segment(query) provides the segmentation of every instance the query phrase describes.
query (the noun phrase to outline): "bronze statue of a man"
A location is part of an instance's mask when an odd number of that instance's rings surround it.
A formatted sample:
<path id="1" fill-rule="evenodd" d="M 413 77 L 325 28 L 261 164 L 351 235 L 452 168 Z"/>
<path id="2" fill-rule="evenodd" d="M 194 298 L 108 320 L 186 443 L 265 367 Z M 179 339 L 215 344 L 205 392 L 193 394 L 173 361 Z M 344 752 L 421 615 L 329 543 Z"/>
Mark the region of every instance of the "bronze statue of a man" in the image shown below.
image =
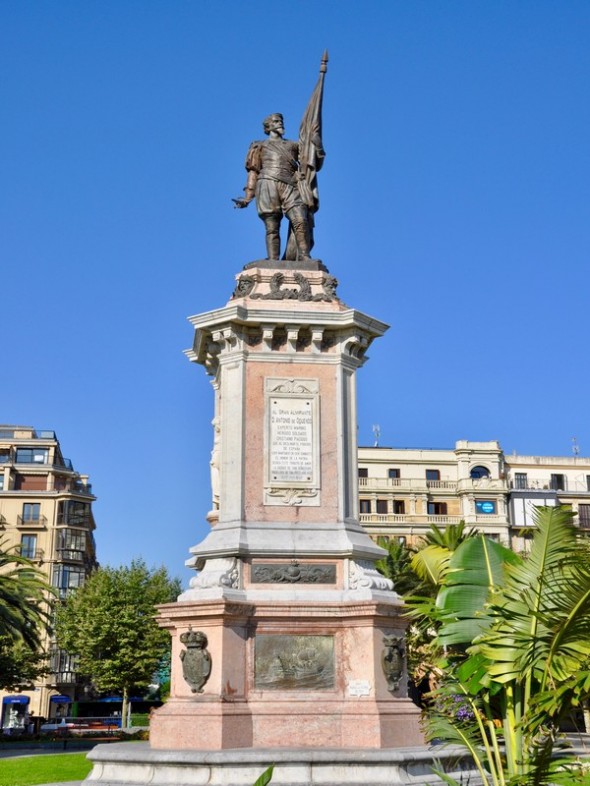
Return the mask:
<path id="1" fill-rule="evenodd" d="M 258 214 L 265 223 L 267 259 L 280 259 L 280 226 L 283 215 L 288 218 L 290 225 L 290 235 L 285 254 L 285 259 L 308 259 L 313 242 L 313 213 L 317 207 L 312 193 L 305 179 L 305 175 L 301 168 L 301 143 L 284 139 L 284 123 L 282 114 L 274 113 L 265 118 L 262 126 L 269 139 L 253 142 L 248 151 L 245 165 L 248 175 L 244 198 L 233 200 L 237 208 L 245 208 L 255 196 Z M 310 142 L 313 147 L 315 170 L 319 170 L 325 156 L 320 136 L 317 132 L 312 135 Z"/>

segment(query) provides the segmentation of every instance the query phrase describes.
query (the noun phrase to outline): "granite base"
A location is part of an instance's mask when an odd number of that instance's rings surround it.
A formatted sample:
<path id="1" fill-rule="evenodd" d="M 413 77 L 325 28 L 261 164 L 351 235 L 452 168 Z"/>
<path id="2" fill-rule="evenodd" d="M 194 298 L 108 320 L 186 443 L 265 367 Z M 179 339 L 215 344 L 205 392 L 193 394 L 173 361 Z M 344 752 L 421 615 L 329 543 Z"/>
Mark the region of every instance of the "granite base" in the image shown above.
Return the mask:
<path id="1" fill-rule="evenodd" d="M 471 768 L 470 762 L 463 749 L 452 747 L 420 747 L 357 751 L 333 749 L 314 750 L 306 749 L 244 749 L 220 751 L 195 750 L 191 751 L 152 750 L 147 743 L 122 743 L 116 746 L 98 745 L 89 755 L 94 764 L 93 770 L 84 783 L 107 786 L 251 786 L 272 763 L 274 770 L 271 786 L 441 786 L 444 782 L 432 772 L 434 767 L 440 767 L 466 785 L 479 786 L 482 782 Z"/>

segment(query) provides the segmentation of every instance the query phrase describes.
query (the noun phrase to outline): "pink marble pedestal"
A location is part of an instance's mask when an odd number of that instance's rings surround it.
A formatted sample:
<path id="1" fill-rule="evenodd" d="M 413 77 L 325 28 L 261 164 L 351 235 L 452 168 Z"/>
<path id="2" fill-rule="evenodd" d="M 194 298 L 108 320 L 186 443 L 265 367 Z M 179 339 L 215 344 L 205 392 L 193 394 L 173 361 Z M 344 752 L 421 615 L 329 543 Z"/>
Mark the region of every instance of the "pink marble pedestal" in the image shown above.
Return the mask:
<path id="1" fill-rule="evenodd" d="M 404 635 L 399 618 L 400 604 L 374 600 L 341 601 L 259 599 L 252 603 L 238 603 L 227 600 L 170 604 L 161 609 L 161 621 L 173 634 L 173 661 L 177 659 L 182 648 L 178 635 L 190 626 L 206 633 L 213 658 L 211 676 L 202 694 L 194 695 L 177 668 L 173 676 L 172 697 L 151 718 L 150 742 L 153 749 L 219 749 L 269 747 L 381 748 L 413 745 L 422 743 L 417 707 L 405 697 L 406 673 L 400 675 L 398 688 L 390 690 L 382 667 L 383 635 Z M 289 655 L 288 645 L 293 643 L 310 657 L 321 658 L 312 673 L 285 676 L 279 657 Z M 324 665 L 321 675 L 315 673 Z M 319 655 L 313 651 L 323 647 Z"/>
<path id="2" fill-rule="evenodd" d="M 256 262 L 237 276 L 236 290 L 224 307 L 190 318 L 196 332 L 189 359 L 204 366 L 211 376 L 215 396 L 211 461 L 212 509 L 207 517 L 213 528 L 203 542 L 193 547 L 189 565 L 199 571 L 177 603 L 161 607 L 160 622 L 172 635 L 171 699 L 152 716 L 150 741 L 153 750 L 205 748 L 211 750 L 266 747 L 368 749 L 422 744 L 418 709 L 406 698 L 402 606 L 391 582 L 379 575 L 373 563 L 384 554 L 358 523 L 357 466 L 356 371 L 366 362 L 369 344 L 388 330 L 385 324 L 343 304 L 336 293 L 337 282 L 320 262 L 308 260 L 297 269 L 296 263 Z M 194 693 L 185 672 L 192 656 L 211 661 L 210 675 Z M 185 647 L 189 631 L 207 639 L 206 653 L 189 655 Z"/>

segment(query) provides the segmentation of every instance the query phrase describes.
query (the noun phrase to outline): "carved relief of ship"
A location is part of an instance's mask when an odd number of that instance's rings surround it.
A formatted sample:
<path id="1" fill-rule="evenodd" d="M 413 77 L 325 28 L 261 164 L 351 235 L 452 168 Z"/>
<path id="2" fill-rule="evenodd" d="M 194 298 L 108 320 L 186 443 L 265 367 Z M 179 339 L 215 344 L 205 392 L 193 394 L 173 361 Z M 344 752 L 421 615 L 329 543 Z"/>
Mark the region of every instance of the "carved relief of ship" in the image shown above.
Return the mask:
<path id="1" fill-rule="evenodd" d="M 311 649 L 307 649 L 302 651 L 288 656 L 279 654 L 278 659 L 285 677 L 293 677 L 297 679 L 320 675 L 324 669 L 325 664 L 320 659 L 316 650 Z"/>

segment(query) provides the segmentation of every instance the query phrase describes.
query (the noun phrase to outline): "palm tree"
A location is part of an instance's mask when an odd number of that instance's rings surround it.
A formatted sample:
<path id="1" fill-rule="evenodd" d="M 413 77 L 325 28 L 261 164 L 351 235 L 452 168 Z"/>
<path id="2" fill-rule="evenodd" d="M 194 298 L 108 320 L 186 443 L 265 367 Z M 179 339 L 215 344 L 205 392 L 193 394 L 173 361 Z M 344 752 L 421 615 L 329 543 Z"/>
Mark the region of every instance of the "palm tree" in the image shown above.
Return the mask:
<path id="1" fill-rule="evenodd" d="M 14 550 L 6 550 L 2 541 L 0 541 L 0 637 L 5 638 L 15 643 L 22 641 L 33 650 L 38 648 L 49 617 L 48 600 L 53 590 L 47 583 L 43 574 L 35 568 L 33 564 Z"/>
<path id="2" fill-rule="evenodd" d="M 425 598 L 413 603 L 415 613 L 428 614 L 438 627 L 437 642 L 442 679 L 428 722 L 429 737 L 466 745 L 474 758 L 484 786 L 539 786 L 588 782 L 586 773 L 575 762 L 556 759 L 554 753 L 560 719 L 590 696 L 590 549 L 574 527 L 572 510 L 561 508 L 539 508 L 536 514 L 536 530 L 529 556 L 522 558 L 483 536 L 466 540 L 451 556 L 435 601 L 429 604 Z"/>
<path id="3" fill-rule="evenodd" d="M 399 540 L 379 537 L 376 543 L 387 550 L 387 556 L 376 562 L 377 569 L 393 581 L 395 590 L 403 597 L 426 603 L 429 610 L 439 588 L 450 558 L 461 543 L 477 534 L 474 529 L 466 530 L 466 523 L 462 521 L 455 525 L 450 525 L 443 529 L 433 525 L 425 535 L 420 548 L 409 548 Z M 433 644 L 433 636 L 436 630 L 429 615 L 422 615 L 415 613 L 406 633 L 406 638 L 409 676 L 413 684 L 410 688 L 414 700 L 422 707 L 425 692 L 429 692 L 437 674 L 434 657 L 438 649 Z"/>
<path id="4" fill-rule="evenodd" d="M 466 522 L 462 520 L 457 524 L 452 524 L 442 529 L 433 524 L 423 538 L 424 544 L 421 548 L 417 549 L 412 559 L 412 568 L 429 589 L 430 593 L 438 591 L 448 566 L 451 556 L 464 541 L 477 536 L 477 531 L 473 528 L 466 531 Z"/>
<path id="5" fill-rule="evenodd" d="M 411 567 L 413 551 L 398 539 L 379 536 L 376 544 L 388 551 L 386 556 L 376 561 L 375 566 L 380 573 L 393 581 L 395 591 L 402 596 L 415 591 L 420 582 L 419 578 Z"/>

